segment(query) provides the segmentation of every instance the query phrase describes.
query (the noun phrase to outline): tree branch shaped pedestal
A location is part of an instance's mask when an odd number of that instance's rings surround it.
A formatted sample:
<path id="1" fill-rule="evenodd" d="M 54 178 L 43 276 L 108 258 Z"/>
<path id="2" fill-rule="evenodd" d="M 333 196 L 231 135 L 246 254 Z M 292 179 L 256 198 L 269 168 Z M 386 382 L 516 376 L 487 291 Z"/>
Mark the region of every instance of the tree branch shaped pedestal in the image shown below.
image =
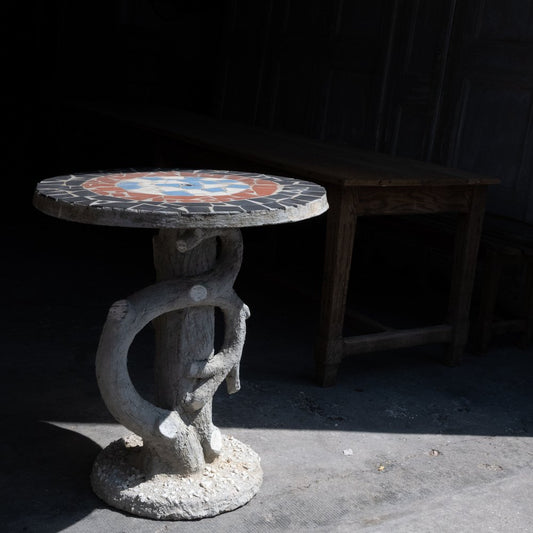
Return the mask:
<path id="1" fill-rule="evenodd" d="M 223 437 L 212 421 L 212 398 L 219 385 L 226 379 L 228 393 L 239 390 L 238 368 L 245 337 L 245 322 L 250 312 L 232 288 L 242 260 L 242 240 L 239 230 L 197 230 L 162 230 L 154 240 L 154 255 L 159 282 L 111 306 L 103 331 L 97 355 L 97 377 L 102 396 L 113 417 L 140 437 L 117 441 L 101 452 L 95 463 L 92 474 L 92 485 L 97 495 L 113 506 L 141 516 L 170 519 L 207 517 L 237 508 L 250 500 L 263 482 L 259 456 L 247 446 L 234 439 Z M 138 394 L 130 380 L 127 368 L 128 349 L 137 333 L 152 320 L 156 329 L 156 376 L 157 406 L 149 403 Z M 213 353 L 215 306 L 223 312 L 225 326 L 224 341 L 219 353 Z M 217 237 L 220 241 L 219 258 L 215 258 Z"/>

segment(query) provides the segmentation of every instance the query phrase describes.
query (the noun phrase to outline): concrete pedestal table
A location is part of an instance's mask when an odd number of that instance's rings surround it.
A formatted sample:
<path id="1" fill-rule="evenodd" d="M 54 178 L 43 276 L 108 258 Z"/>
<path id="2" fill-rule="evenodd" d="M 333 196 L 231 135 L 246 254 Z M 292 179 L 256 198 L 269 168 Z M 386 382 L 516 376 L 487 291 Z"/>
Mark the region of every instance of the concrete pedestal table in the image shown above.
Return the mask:
<path id="1" fill-rule="evenodd" d="M 309 182 L 259 174 L 207 170 L 169 170 L 148 172 L 120 172 L 61 176 L 39 182 L 34 197 L 34 206 L 49 215 L 84 223 L 160 229 L 153 241 L 157 283 L 111 305 L 101 337 L 96 364 L 98 383 L 105 403 L 115 418 L 134 433 L 131 437 L 113 442 L 98 455 L 90 478 L 96 494 L 112 506 L 137 515 L 160 519 L 192 519 L 211 516 L 243 506 L 257 493 L 262 481 L 262 472 L 258 455 L 246 445 L 222 434 L 212 423 L 212 398 L 219 385 L 225 380 L 229 394 L 239 390 L 239 364 L 245 337 L 245 323 L 250 311 L 232 289 L 242 260 L 242 240 L 239 228 L 296 221 L 319 215 L 328 208 L 324 188 Z M 154 405 L 141 397 L 131 382 L 127 368 L 128 350 L 137 333 L 150 322 L 154 323 L 156 336 L 155 373 L 156 400 Z M 225 329 L 221 349 L 214 354 L 214 308 L 222 310 Z"/>

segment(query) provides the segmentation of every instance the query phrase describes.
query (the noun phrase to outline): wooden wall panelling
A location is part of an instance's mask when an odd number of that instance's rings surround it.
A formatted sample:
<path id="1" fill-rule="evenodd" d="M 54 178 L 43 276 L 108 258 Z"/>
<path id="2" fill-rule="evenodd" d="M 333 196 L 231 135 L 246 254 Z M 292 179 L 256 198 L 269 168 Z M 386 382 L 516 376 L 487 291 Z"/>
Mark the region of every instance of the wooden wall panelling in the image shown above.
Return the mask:
<path id="1" fill-rule="evenodd" d="M 297 133 L 324 140 L 374 148 L 383 84 L 389 31 L 392 16 L 386 1 L 368 2 L 354 2 L 342 0 L 273 0 L 253 9 L 242 0 L 233 0 L 227 24 L 228 29 L 224 38 L 226 44 L 220 103 L 221 116 L 272 129 Z M 248 36 L 250 50 L 242 52 L 236 43 L 243 40 L 244 33 Z"/>
<path id="2" fill-rule="evenodd" d="M 257 125 L 277 130 L 297 133 L 312 137 L 315 129 L 317 106 L 321 86 L 324 77 L 323 72 L 324 58 L 327 54 L 329 32 L 335 12 L 337 2 L 326 2 L 322 0 L 305 1 L 301 0 L 274 1 L 269 34 L 270 36 L 266 55 L 265 72 L 262 82 L 257 118 Z"/>
<path id="3" fill-rule="evenodd" d="M 354 2 L 344 1 L 339 3 L 335 22 L 331 30 L 328 45 L 328 52 L 323 68 L 324 78 L 317 116 L 318 118 L 316 136 L 323 140 L 369 148 L 375 148 L 377 131 L 379 127 L 380 103 L 388 65 L 387 58 L 389 38 L 394 12 L 390 10 L 390 3 L 382 1 L 370 2 Z"/>
<path id="4" fill-rule="evenodd" d="M 524 172 L 526 168 L 531 169 L 531 151 L 527 149 L 531 144 L 531 116 L 533 92 L 531 88 L 523 88 L 507 83 L 501 83 L 499 79 L 472 78 L 465 80 L 461 90 L 455 127 L 453 149 L 450 155 L 450 165 L 502 178 L 502 183 L 494 192 L 489 201 L 489 209 L 514 218 L 521 219 L 526 215 L 528 195 L 524 194 L 531 185 L 529 181 L 530 176 Z"/>
<path id="5" fill-rule="evenodd" d="M 387 88 L 388 98 L 385 127 L 378 148 L 389 153 L 424 160 L 431 160 L 435 135 L 440 112 L 449 46 L 455 11 L 455 0 L 438 0 L 430 2 L 423 0 L 408 1 L 402 0 L 397 3 L 397 15 L 392 56 L 392 65 Z"/>
<path id="6" fill-rule="evenodd" d="M 503 181 L 489 192 L 488 211 L 523 221 L 533 222 L 533 9 L 533 1 L 513 0 L 504 3 L 488 0 L 477 0 L 458 4 L 453 43 L 453 59 L 448 84 L 446 108 L 447 120 L 441 131 L 441 162 L 483 174 L 496 176 Z"/>

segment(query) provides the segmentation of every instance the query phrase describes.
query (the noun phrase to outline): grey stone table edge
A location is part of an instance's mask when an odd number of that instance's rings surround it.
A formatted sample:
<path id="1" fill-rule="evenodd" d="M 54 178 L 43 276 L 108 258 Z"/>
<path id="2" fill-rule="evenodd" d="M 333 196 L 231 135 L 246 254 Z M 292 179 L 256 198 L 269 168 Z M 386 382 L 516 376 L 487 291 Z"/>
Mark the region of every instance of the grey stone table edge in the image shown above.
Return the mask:
<path id="1" fill-rule="evenodd" d="M 214 170 L 209 169 L 204 172 L 225 175 L 246 177 L 250 176 L 274 180 L 293 189 L 298 186 L 296 193 L 290 190 L 279 199 L 280 194 L 269 196 L 263 199 L 238 202 L 227 202 L 226 212 L 217 205 L 212 212 L 180 212 L 179 207 L 165 202 L 129 202 L 96 195 L 91 196 L 85 191 L 83 197 L 74 196 L 65 191 L 65 185 L 73 180 L 105 176 L 108 172 L 98 172 L 87 174 L 59 176 L 41 181 L 34 192 L 33 203 L 36 208 L 47 214 L 61 219 L 88 224 L 144 228 L 239 228 L 295 222 L 320 215 L 329 209 L 324 188 L 314 183 L 308 181 L 264 174 Z M 80 189 L 76 181 L 72 189 L 76 196 Z M 112 172 L 125 174 L 139 171 L 125 170 Z M 162 172 L 177 171 L 185 171 L 182 169 L 166 169 Z M 192 202 L 187 205 L 202 205 L 202 202 Z"/>

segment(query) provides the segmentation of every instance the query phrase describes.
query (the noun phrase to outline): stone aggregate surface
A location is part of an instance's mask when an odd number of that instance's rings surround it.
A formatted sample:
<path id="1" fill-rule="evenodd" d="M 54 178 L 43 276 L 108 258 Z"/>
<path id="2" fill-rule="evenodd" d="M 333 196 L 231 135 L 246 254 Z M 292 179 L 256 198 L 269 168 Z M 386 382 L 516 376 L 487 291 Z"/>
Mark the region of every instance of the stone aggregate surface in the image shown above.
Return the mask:
<path id="1" fill-rule="evenodd" d="M 514 337 L 496 339 L 484 358 L 467 354 L 462 365 L 452 369 L 439 364 L 440 347 L 421 347 L 348 360 L 343 365 L 337 386 L 321 390 L 312 383 L 312 348 L 318 305 L 284 288 L 285 304 L 279 308 L 280 287 L 250 272 L 253 231 L 244 237 L 244 264 L 236 289 L 251 310 L 241 372 L 242 390 L 230 397 L 221 389 L 214 397 L 213 420 L 223 433 L 249 445 L 260 456 L 264 477 L 261 489 L 249 503 L 233 511 L 202 520 L 169 522 L 142 518 L 108 507 L 91 491 L 90 474 L 94 459 L 106 445 L 129 434 L 108 413 L 99 395 L 94 372 L 94 356 L 109 304 L 145 285 L 152 274 L 149 232 L 71 225 L 42 216 L 48 221 L 30 228 L 7 228 L 6 238 L 11 260 L 4 265 L 2 280 L 7 304 L 3 310 L 1 404 L 4 432 L 1 440 L 0 523 L 1 532 L 143 533 L 184 532 L 438 532 L 530 532 L 533 521 L 533 352 L 516 346 Z M 150 398 L 151 331 L 140 333 L 132 348 L 130 371 L 139 391 Z"/>
<path id="2" fill-rule="evenodd" d="M 208 463 L 202 472 L 195 475 L 183 476 L 159 474 L 150 479 L 145 479 L 144 475 L 131 464 L 131 458 L 139 454 L 143 445 L 142 439 L 135 435 L 130 435 L 114 442 L 99 455 L 93 467 L 91 478 L 93 489 L 105 501 L 114 507 L 136 515 L 158 519 L 192 519 L 209 517 L 238 508 L 248 502 L 258 491 L 262 481 L 262 473 L 259 456 L 246 445 L 231 437 L 224 437 L 222 453 L 213 463 Z"/>

